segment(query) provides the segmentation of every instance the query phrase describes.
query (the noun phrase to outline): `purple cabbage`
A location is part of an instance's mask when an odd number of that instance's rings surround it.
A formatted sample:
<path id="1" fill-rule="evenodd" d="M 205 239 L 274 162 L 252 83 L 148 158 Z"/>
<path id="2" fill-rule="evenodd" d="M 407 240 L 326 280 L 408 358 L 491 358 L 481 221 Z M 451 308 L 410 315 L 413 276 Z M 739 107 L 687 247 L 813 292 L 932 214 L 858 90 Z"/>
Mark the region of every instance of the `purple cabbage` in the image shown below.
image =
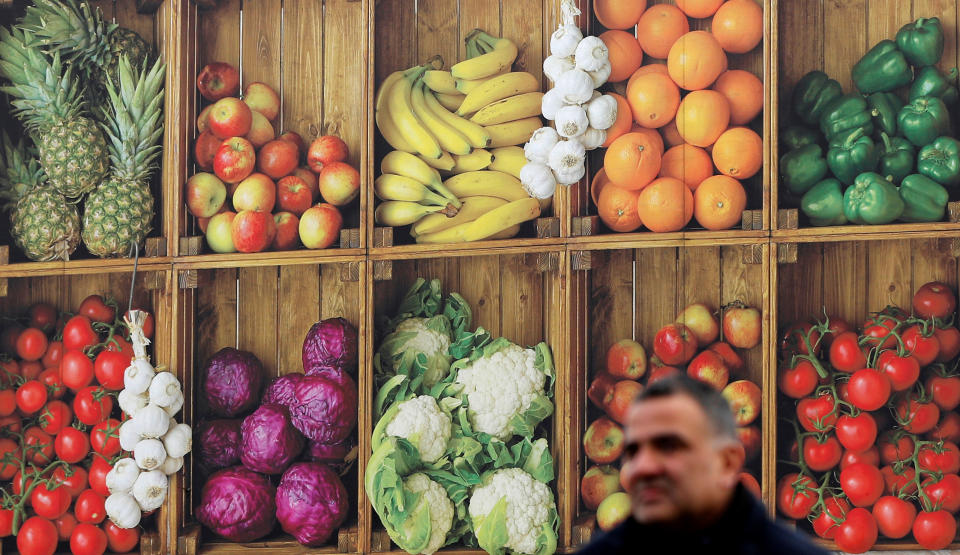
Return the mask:
<path id="1" fill-rule="evenodd" d="M 267 477 L 240 466 L 219 470 L 211 476 L 203 486 L 200 503 L 195 512 L 197 519 L 216 534 L 235 542 L 250 542 L 271 533 L 276 521 L 276 490 Z"/>
<path id="2" fill-rule="evenodd" d="M 336 378 L 345 371 L 339 367 L 316 365 L 306 368 L 306 375 L 311 376 L 319 375 L 320 376 L 331 376 Z"/>
<path id="3" fill-rule="evenodd" d="M 358 360 L 357 339 L 357 331 L 350 322 L 343 318 L 333 318 L 319 321 L 311 327 L 304 340 L 302 350 L 302 359 L 305 372 L 309 375 L 311 369 L 315 367 L 351 368 L 357 365 Z"/>
<path id="4" fill-rule="evenodd" d="M 294 397 L 296 385 L 303 379 L 304 375 L 297 373 L 290 373 L 273 379 L 265 391 L 261 403 L 264 404 L 277 404 L 285 406 L 289 408 L 292 403 Z"/>
<path id="5" fill-rule="evenodd" d="M 280 474 L 294 461 L 304 447 L 304 438 L 291 424 L 287 407 L 274 404 L 264 404 L 244 419 L 241 428 L 241 441 L 240 458 L 244 466 L 251 470 L 267 474 Z"/>
<path id="6" fill-rule="evenodd" d="M 349 439 L 342 442 L 334 444 L 328 444 L 312 440 L 308 440 L 308 444 L 305 453 L 305 458 L 314 462 L 320 462 L 328 464 L 342 463 L 353 447 L 353 442 Z"/>
<path id="7" fill-rule="evenodd" d="M 203 370 L 201 378 L 202 393 L 212 413 L 219 416 L 234 417 L 250 411 L 255 407 L 259 399 L 263 383 L 264 370 L 259 360 L 251 353 L 227 347 L 213 355 Z"/>
<path id="8" fill-rule="evenodd" d="M 309 546 L 319 546 L 327 542 L 345 520 L 349 509 L 348 493 L 336 473 L 328 465 L 312 462 L 301 462 L 292 465 L 284 474 L 276 491 L 276 516 L 284 531 L 291 534 L 299 543 Z"/>
<path id="9" fill-rule="evenodd" d="M 348 373 L 342 373 L 338 375 L 307 376 L 296 386 L 295 399 L 290 411 L 293 425 L 308 438 L 324 443 L 339 443 L 346 439 L 357 425 L 357 386 Z"/>
<path id="10" fill-rule="evenodd" d="M 212 471 L 236 465 L 240 463 L 241 425 L 242 419 L 218 419 L 201 423 L 195 431 L 194 450 L 200 465 L 208 471 Z"/>

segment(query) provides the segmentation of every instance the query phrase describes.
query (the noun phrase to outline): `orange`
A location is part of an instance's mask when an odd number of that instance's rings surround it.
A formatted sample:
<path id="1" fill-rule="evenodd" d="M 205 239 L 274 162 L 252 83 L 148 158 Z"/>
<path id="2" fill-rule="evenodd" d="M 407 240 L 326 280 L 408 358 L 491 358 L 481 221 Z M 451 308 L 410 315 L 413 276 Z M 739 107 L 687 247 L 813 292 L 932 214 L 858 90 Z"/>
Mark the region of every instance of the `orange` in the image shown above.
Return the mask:
<path id="1" fill-rule="evenodd" d="M 638 213 L 638 199 L 640 192 L 622 188 L 608 183 L 601 190 L 597 204 L 599 217 L 611 230 L 619 232 L 630 232 L 640 228 L 641 222 Z"/>
<path id="2" fill-rule="evenodd" d="M 682 180 L 691 191 L 695 191 L 702 181 L 713 174 L 713 163 L 709 154 L 701 148 L 687 144 L 683 144 L 671 148 L 665 153 L 662 159 L 661 170 L 658 176 L 665 177 L 672 177 Z"/>
<path id="3" fill-rule="evenodd" d="M 605 169 L 601 167 L 600 169 L 591 181 L 590 190 L 590 196 L 596 206 L 598 204 L 599 194 L 604 187 L 610 183 L 609 179 L 606 175 Z"/>
<path id="4" fill-rule="evenodd" d="M 728 126 L 730 115 L 729 104 L 724 96 L 714 90 L 698 90 L 690 93 L 682 100 L 678 109 L 676 119 L 678 131 L 685 141 L 696 146 L 705 147 L 712 145 Z"/>
<path id="5" fill-rule="evenodd" d="M 632 190 L 642 189 L 650 183 L 660 170 L 662 152 L 652 140 L 646 135 L 638 133 L 627 133 L 613 141 L 607 150 L 604 157 L 604 167 L 609 178 L 612 183 L 621 187 Z"/>
<path id="6" fill-rule="evenodd" d="M 627 90 L 629 90 L 630 85 L 640 76 L 653 72 L 661 73 L 664 75 L 669 75 L 666 64 L 664 63 L 652 63 L 640 67 L 632 74 L 627 82 Z"/>
<path id="7" fill-rule="evenodd" d="M 611 73 L 608 79 L 611 83 L 625 80 L 640 67 L 643 57 L 643 53 L 637 40 L 632 34 L 619 30 L 609 30 L 598 36 L 608 48 L 608 56 L 611 66 Z"/>
<path id="8" fill-rule="evenodd" d="M 708 88 L 727 68 L 727 57 L 717 40 L 707 31 L 694 31 L 684 35 L 674 43 L 670 49 L 667 60 L 668 71 L 671 77 L 681 88 L 689 90 L 698 90 Z"/>
<path id="9" fill-rule="evenodd" d="M 709 17 L 715 13 L 725 0 L 676 0 L 677 7 L 690 17 L 701 19 Z"/>
<path id="10" fill-rule="evenodd" d="M 662 155 L 665 149 L 663 140 L 659 133 L 656 130 L 642 127 L 635 123 L 634 122 L 630 132 L 633 133 L 639 133 L 648 137 L 651 142 L 659 151 Z"/>
<path id="11" fill-rule="evenodd" d="M 634 79 L 632 85 L 628 86 L 627 96 L 633 115 L 634 120 L 641 126 L 649 128 L 658 128 L 667 124 L 675 117 L 680 101 L 680 93 L 679 89 L 670 77 L 658 72 L 651 72 Z"/>
<path id="12" fill-rule="evenodd" d="M 709 230 L 720 230 L 729 229 L 741 221 L 742 213 L 746 206 L 746 193 L 740 182 L 726 175 L 717 175 L 705 179 L 698 188 L 694 196 L 694 213 L 697 221 L 700 225 Z"/>
<path id="13" fill-rule="evenodd" d="M 684 143 L 684 139 L 680 136 L 675 119 L 660 129 L 664 144 L 668 147 L 673 147 Z"/>
<path id="14" fill-rule="evenodd" d="M 748 71 L 735 69 L 727 71 L 721 74 L 711 88 L 726 96 L 730 106 L 730 124 L 735 125 L 745 125 L 761 113 L 763 106 L 763 82 L 752 73 Z"/>
<path id="15" fill-rule="evenodd" d="M 670 177 L 662 177 L 652 182 L 640 192 L 637 211 L 644 226 L 655 232 L 669 232 L 678 231 L 687 225 L 693 216 L 694 208 L 693 192 L 678 179 Z"/>
<path id="16" fill-rule="evenodd" d="M 612 126 L 606 130 L 607 132 L 605 141 L 601 146 L 605 148 L 609 146 L 615 139 L 630 131 L 633 121 L 632 112 L 629 104 L 626 98 L 621 95 L 611 92 L 605 94 L 608 94 L 616 99 L 617 103 L 617 116 L 616 120 Z"/>
<path id="17" fill-rule="evenodd" d="M 647 0 L 595 0 L 593 4 L 593 10 L 597 19 L 602 25 L 608 29 L 627 29 L 635 25 L 646 7 Z"/>
<path id="18" fill-rule="evenodd" d="M 744 127 L 733 127 L 722 133 L 713 145 L 712 156 L 713 161 L 720 173 L 741 180 L 749 178 L 756 174 L 762 167 L 763 145 L 762 138 L 751 129 Z"/>
<path id="19" fill-rule="evenodd" d="M 637 40 L 643 51 L 650 57 L 660 59 L 666 59 L 669 53 L 670 48 L 680 37 L 689 32 L 689 23 L 687 18 L 676 6 L 669 4 L 658 4 L 652 6 L 641 15 L 637 23 Z"/>
<path id="20" fill-rule="evenodd" d="M 711 28 L 712 33 L 722 47 L 726 52 L 742 54 L 751 51 L 759 44 L 763 37 L 763 7 L 754 0 L 730 0 L 723 4 L 716 12 L 712 21 Z"/>

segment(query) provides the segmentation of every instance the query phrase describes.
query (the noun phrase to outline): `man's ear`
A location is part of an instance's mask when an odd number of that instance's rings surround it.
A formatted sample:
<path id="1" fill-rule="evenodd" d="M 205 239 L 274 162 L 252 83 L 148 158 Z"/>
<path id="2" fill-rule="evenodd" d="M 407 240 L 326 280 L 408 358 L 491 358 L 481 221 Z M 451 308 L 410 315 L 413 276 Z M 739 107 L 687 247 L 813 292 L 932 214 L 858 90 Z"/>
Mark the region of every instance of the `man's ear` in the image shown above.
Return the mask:
<path id="1" fill-rule="evenodd" d="M 734 487 L 739 480 L 739 475 L 743 468 L 745 460 L 745 451 L 743 445 L 738 441 L 730 441 L 720 449 L 721 462 L 725 479 L 731 482 L 726 486 Z"/>

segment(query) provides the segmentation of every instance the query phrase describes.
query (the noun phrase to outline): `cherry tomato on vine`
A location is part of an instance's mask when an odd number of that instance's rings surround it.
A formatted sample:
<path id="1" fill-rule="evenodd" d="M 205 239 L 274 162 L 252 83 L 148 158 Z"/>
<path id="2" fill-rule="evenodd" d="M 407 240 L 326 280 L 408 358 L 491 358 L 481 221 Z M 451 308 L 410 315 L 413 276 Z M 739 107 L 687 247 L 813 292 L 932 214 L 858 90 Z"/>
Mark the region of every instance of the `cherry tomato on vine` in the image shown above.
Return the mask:
<path id="1" fill-rule="evenodd" d="M 87 489 L 80 493 L 77 498 L 74 510 L 78 522 L 92 524 L 98 524 L 103 521 L 106 515 L 104 506 L 105 502 L 105 498 L 95 492 L 91 489 Z"/>
<path id="2" fill-rule="evenodd" d="M 888 430 L 880 435 L 878 442 L 880 453 L 880 459 L 883 464 L 891 464 L 895 462 L 911 458 L 914 452 L 914 440 L 908 435 L 901 435 L 895 439 L 895 432 Z"/>
<path id="3" fill-rule="evenodd" d="M 91 524 L 83 523 L 78 523 L 73 532 L 70 538 L 70 544 L 71 552 L 75 555 L 101 555 L 106 551 L 108 543 L 106 533 L 98 527 Z"/>
<path id="4" fill-rule="evenodd" d="M 836 435 L 839 442 L 845 449 L 855 452 L 861 452 L 866 450 L 873 446 L 876 440 L 878 432 L 876 421 L 869 413 L 862 412 L 855 417 L 847 414 L 840 416 L 836 425 Z"/>
<path id="5" fill-rule="evenodd" d="M 111 390 L 118 391 L 124 389 L 124 372 L 131 362 L 133 356 L 127 356 L 125 353 L 107 350 L 104 350 L 97 355 L 94 364 L 94 369 L 97 380 L 104 388 Z"/>
<path id="6" fill-rule="evenodd" d="M 47 485 L 41 481 L 32 490 L 30 497 L 30 502 L 33 509 L 36 514 L 44 518 L 52 520 L 64 514 L 70 508 L 71 498 L 69 492 L 64 488 L 60 487 L 56 487 L 52 489 L 48 489 Z"/>
<path id="7" fill-rule="evenodd" d="M 832 344 L 835 337 L 845 332 L 854 331 L 853 327 L 850 323 L 843 319 L 835 316 L 829 316 L 828 331 L 824 334 L 821 342 L 824 348 L 828 350 Z"/>
<path id="8" fill-rule="evenodd" d="M 946 548 L 956 536 L 957 526 L 954 516 L 945 510 L 938 510 L 930 512 L 924 511 L 917 515 L 912 528 L 914 537 L 921 546 L 929 550 L 938 550 Z"/>
<path id="9" fill-rule="evenodd" d="M 799 423 L 806 431 L 827 431 L 832 430 L 838 418 L 837 411 L 835 410 L 836 402 L 831 394 L 827 393 L 815 398 L 806 398 L 802 399 L 798 402 L 796 410 Z"/>
<path id="10" fill-rule="evenodd" d="M 105 350 L 109 351 L 122 353 L 132 359 L 134 355 L 132 344 L 122 336 L 119 334 L 115 334 L 107 340 L 107 344 Z"/>
<path id="11" fill-rule="evenodd" d="M 922 481 L 921 487 L 930 500 L 933 505 L 938 506 L 951 513 L 956 513 L 960 508 L 960 477 L 956 474 L 944 474 L 940 480 L 935 480 L 933 475 Z"/>
<path id="12" fill-rule="evenodd" d="M 839 481 L 844 492 L 852 504 L 857 507 L 870 507 L 884 492 L 884 482 L 883 475 L 877 467 L 862 463 L 858 463 L 847 467 L 841 471 Z"/>
<path id="13" fill-rule="evenodd" d="M 940 411 L 938 406 L 931 402 L 921 402 L 916 399 L 911 398 L 902 400 L 896 404 L 896 413 L 897 417 L 902 423 L 902 428 L 909 433 L 920 434 L 930 431 L 936 426 L 940 416 Z"/>
<path id="14" fill-rule="evenodd" d="M 946 474 L 954 474 L 960 471 L 960 450 L 957 445 L 946 440 L 942 445 L 925 445 L 919 450 L 918 457 L 918 463 L 921 469 L 939 472 Z"/>
<path id="15" fill-rule="evenodd" d="M 841 470 L 853 464 L 861 462 L 875 466 L 879 466 L 879 452 L 876 446 L 875 446 L 863 451 L 858 452 L 849 450 L 845 450 L 843 454 L 839 465 Z"/>
<path id="16" fill-rule="evenodd" d="M 25 456 L 36 465 L 45 465 L 51 462 L 54 451 L 54 438 L 45 432 L 37 426 L 31 426 L 24 431 Z"/>
<path id="17" fill-rule="evenodd" d="M 916 315 L 922 318 L 927 319 L 934 317 L 943 319 L 949 316 L 956 308 L 956 298 L 951 288 L 944 283 L 935 281 L 926 283 L 918 289 L 914 295 L 912 303 L 913 309 Z"/>
<path id="18" fill-rule="evenodd" d="M 60 377 L 64 384 L 72 391 L 76 392 L 89 385 L 92 381 L 94 377 L 94 363 L 81 351 L 72 349 L 65 352 L 60 367 Z"/>
<path id="19" fill-rule="evenodd" d="M 889 350 L 883 352 L 878 356 L 876 364 L 877 368 L 889 379 L 892 391 L 903 391 L 912 387 L 919 377 L 920 371 L 920 367 L 919 363 L 915 357 L 909 355 L 902 357 L 898 355 L 896 351 Z"/>
<path id="20" fill-rule="evenodd" d="M 62 381 L 59 368 L 48 368 L 39 374 L 38 379 L 47 389 L 49 398 L 57 400 L 62 399 L 67 389 Z"/>
<path id="21" fill-rule="evenodd" d="M 21 412 L 27 415 L 32 415 L 41 409 L 47 403 L 47 392 L 45 386 L 37 380 L 31 380 L 26 382 L 17 389 L 16 397 L 17 405 Z"/>
<path id="22" fill-rule="evenodd" d="M 82 423 L 91 426 L 104 421 L 109 417 L 113 407 L 113 399 L 103 387 L 90 385 L 80 390 L 75 397 L 73 403 L 73 408 L 77 418 Z"/>
<path id="23" fill-rule="evenodd" d="M 105 497 L 109 496 L 110 492 L 106 485 L 105 480 L 107 473 L 114 467 L 109 462 L 100 455 L 94 454 L 92 460 L 88 473 L 88 481 L 92 490 Z"/>
<path id="24" fill-rule="evenodd" d="M 64 349 L 62 341 L 56 340 L 49 342 L 46 352 L 41 359 L 41 362 L 45 368 L 58 368 L 64 351 Z"/>
<path id="25" fill-rule="evenodd" d="M 0 480 L 9 480 L 19 471 L 19 465 L 17 459 L 19 459 L 19 445 L 15 440 L 8 438 L 0 438 Z"/>
<path id="26" fill-rule="evenodd" d="M 804 519 L 808 516 L 819 498 L 819 493 L 811 490 L 818 485 L 808 476 L 801 477 L 795 473 L 783 476 L 777 483 L 777 502 L 779 510 L 787 517 L 796 520 Z"/>
<path id="27" fill-rule="evenodd" d="M 925 381 L 926 391 L 932 395 L 934 403 L 944 411 L 951 411 L 960 405 L 960 376 L 946 376 L 932 375 Z"/>
<path id="28" fill-rule="evenodd" d="M 78 309 L 77 313 L 87 317 L 92 321 L 110 324 L 113 323 L 116 316 L 116 309 L 108 305 L 102 296 L 94 294 L 85 298 L 81 303 Z"/>
<path id="29" fill-rule="evenodd" d="M 52 479 L 58 483 L 70 493 L 71 498 L 75 498 L 84 490 L 88 488 L 88 475 L 86 470 L 82 467 L 78 465 L 69 465 L 69 469 L 59 465 L 52 473 Z"/>
<path id="30" fill-rule="evenodd" d="M 820 442 L 815 436 L 806 436 L 803 441 L 803 450 L 804 460 L 811 470 L 822 472 L 832 469 L 839 464 L 842 454 L 842 447 L 835 437 L 831 436 Z"/>
<path id="31" fill-rule="evenodd" d="M 889 399 L 891 390 L 891 383 L 884 374 L 873 368 L 864 368 L 854 372 L 847 383 L 847 394 L 849 402 L 858 408 L 865 411 L 874 411 L 884 406 Z"/>
<path id="32" fill-rule="evenodd" d="M 859 338 L 855 332 L 845 332 L 835 337 L 830 347 L 829 354 L 829 359 L 832 366 L 839 371 L 851 373 L 863 368 L 866 366 L 867 360 L 865 355 L 858 342 Z"/>
<path id="33" fill-rule="evenodd" d="M 819 381 L 819 377 L 815 368 L 808 360 L 799 359 L 793 367 L 785 367 L 780 370 L 778 380 L 778 386 L 781 392 L 793 399 L 800 399 L 813 393 Z"/>
<path id="34" fill-rule="evenodd" d="M 55 441 L 55 447 L 56 453 L 59 459 L 65 462 L 72 463 L 76 463 L 84 459 L 89 452 L 89 439 L 85 433 L 73 427 L 66 427 L 57 434 Z"/>
<path id="35" fill-rule="evenodd" d="M 112 457 L 121 451 L 119 439 L 119 428 L 121 423 L 117 420 L 111 418 L 97 424 L 90 430 L 90 438 L 92 450 L 106 457 Z"/>
<path id="36" fill-rule="evenodd" d="M 0 509 L 0 538 L 11 536 L 12 534 L 13 516 L 14 514 L 12 509 Z"/>
<path id="37" fill-rule="evenodd" d="M 810 322 L 795 322 L 786 330 L 781 341 L 781 351 L 788 355 L 791 354 L 810 354 L 808 343 L 814 355 L 818 355 L 821 349 L 820 332 L 815 330 L 811 331 L 814 325 Z"/>
<path id="38" fill-rule="evenodd" d="M 862 553 L 868 550 L 876 543 L 878 536 L 878 528 L 877 523 L 873 516 L 867 509 L 860 507 L 849 510 L 843 523 L 837 528 L 834 539 L 840 550 L 851 553 Z"/>
<path id="39" fill-rule="evenodd" d="M 843 521 L 847 512 L 850 510 L 850 506 L 845 498 L 831 496 L 824 499 L 824 510 L 816 517 L 812 521 L 812 525 L 815 533 L 819 536 L 825 539 L 833 539 L 839 526 Z"/>
<path id="40" fill-rule="evenodd" d="M 941 417 L 939 424 L 932 430 L 928 434 L 928 438 L 934 440 L 946 440 L 960 444 L 960 415 L 952 411 L 943 411 Z"/>
<path id="41" fill-rule="evenodd" d="M 68 512 L 53 521 L 55 527 L 56 527 L 59 541 L 68 541 L 73 531 L 77 524 L 77 520 L 73 514 Z"/>
<path id="42" fill-rule="evenodd" d="M 25 327 L 18 323 L 12 323 L 5 327 L 0 334 L 0 351 L 14 357 L 16 354 L 16 344 L 18 336 L 25 329 Z"/>
<path id="43" fill-rule="evenodd" d="M 960 355 L 960 329 L 951 326 L 946 328 L 934 328 L 934 335 L 938 340 L 940 346 L 940 350 L 935 362 L 948 362 Z"/>
<path id="44" fill-rule="evenodd" d="M 16 393 L 11 389 L 0 390 L 0 417 L 4 417 L 12 415 L 17 410 L 17 402 Z"/>
<path id="45" fill-rule="evenodd" d="M 22 377 L 26 380 L 30 380 L 37 379 L 44 369 L 43 365 L 38 361 L 22 361 L 20 364 L 20 369 Z"/>
<path id="46" fill-rule="evenodd" d="M 45 333 L 37 328 L 29 327 L 22 331 L 18 336 L 16 346 L 17 356 L 23 360 L 28 361 L 37 361 L 41 359 L 47 350 L 48 344 L 48 339 Z"/>
<path id="47" fill-rule="evenodd" d="M 21 376 L 20 365 L 16 360 L 11 359 L 6 361 L 0 361 L 0 386 L 4 387 L 8 387 L 14 384 L 15 378 Z"/>
<path id="48" fill-rule="evenodd" d="M 917 486 L 914 480 L 916 474 L 914 469 L 909 466 L 903 466 L 900 474 L 897 474 L 893 466 L 887 465 L 881 468 L 881 474 L 883 475 L 885 486 L 884 492 L 889 495 L 897 495 L 902 492 L 908 494 L 914 494 L 917 490 Z"/>
<path id="49" fill-rule="evenodd" d="M 55 307 L 48 303 L 35 303 L 28 308 L 27 315 L 29 319 L 27 326 L 37 328 L 43 331 L 50 331 L 55 327 L 58 317 L 58 313 Z"/>
<path id="50" fill-rule="evenodd" d="M 52 435 L 56 434 L 71 423 L 73 416 L 72 412 L 67 404 L 58 400 L 49 401 L 38 417 L 38 421 L 41 428 L 45 432 Z"/>
<path id="51" fill-rule="evenodd" d="M 916 358 L 921 367 L 928 365 L 935 361 L 939 354 L 940 350 L 939 339 L 931 332 L 929 336 L 924 336 L 921 327 L 917 324 L 907 329 L 901 336 L 906 350 Z"/>
<path id="52" fill-rule="evenodd" d="M 98 343 L 98 336 L 94 330 L 90 319 L 83 315 L 77 315 L 70 318 L 65 325 L 63 332 L 63 345 L 66 350 L 81 350 Z"/>
<path id="53" fill-rule="evenodd" d="M 21 555 L 51 555 L 56 551 L 57 543 L 57 530 L 53 523 L 49 520 L 36 516 L 27 519 L 21 526 L 18 533 L 16 542 L 18 550 Z"/>
<path id="54" fill-rule="evenodd" d="M 914 504 L 894 496 L 888 495 L 880 498 L 873 506 L 872 513 L 876 521 L 879 532 L 888 538 L 899 539 L 905 537 L 911 531 L 917 511 Z"/>
<path id="55" fill-rule="evenodd" d="M 126 529 L 121 528 L 108 519 L 102 526 L 107 535 L 109 548 L 112 552 L 121 553 L 125 553 L 134 549 L 139 542 L 139 532 L 138 528 Z"/>
<path id="56" fill-rule="evenodd" d="M 875 347 L 879 345 L 884 349 L 892 348 L 897 345 L 897 341 L 896 336 L 893 332 L 900 326 L 901 321 L 891 316 L 884 316 L 880 315 L 867 321 L 864 325 L 862 335 L 866 340 L 865 344 L 871 348 Z"/>

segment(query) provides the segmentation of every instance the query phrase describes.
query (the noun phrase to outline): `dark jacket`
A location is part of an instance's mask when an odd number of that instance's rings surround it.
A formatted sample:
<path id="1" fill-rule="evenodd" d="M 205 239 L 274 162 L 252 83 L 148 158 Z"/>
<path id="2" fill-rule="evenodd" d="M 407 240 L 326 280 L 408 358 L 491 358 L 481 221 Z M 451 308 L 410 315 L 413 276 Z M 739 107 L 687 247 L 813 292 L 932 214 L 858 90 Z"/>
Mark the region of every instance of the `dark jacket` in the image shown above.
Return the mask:
<path id="1" fill-rule="evenodd" d="M 672 555 L 683 553 L 702 553 L 754 555 L 774 554 L 779 555 L 826 555 L 827 551 L 814 544 L 803 534 L 789 529 L 768 519 L 764 506 L 742 487 L 738 486 L 729 508 L 718 522 L 699 532 L 670 532 L 654 525 L 647 526 L 637 523 L 632 517 L 622 524 L 609 532 L 596 537 L 578 553 L 582 555 L 628 553 L 666 553 Z"/>

